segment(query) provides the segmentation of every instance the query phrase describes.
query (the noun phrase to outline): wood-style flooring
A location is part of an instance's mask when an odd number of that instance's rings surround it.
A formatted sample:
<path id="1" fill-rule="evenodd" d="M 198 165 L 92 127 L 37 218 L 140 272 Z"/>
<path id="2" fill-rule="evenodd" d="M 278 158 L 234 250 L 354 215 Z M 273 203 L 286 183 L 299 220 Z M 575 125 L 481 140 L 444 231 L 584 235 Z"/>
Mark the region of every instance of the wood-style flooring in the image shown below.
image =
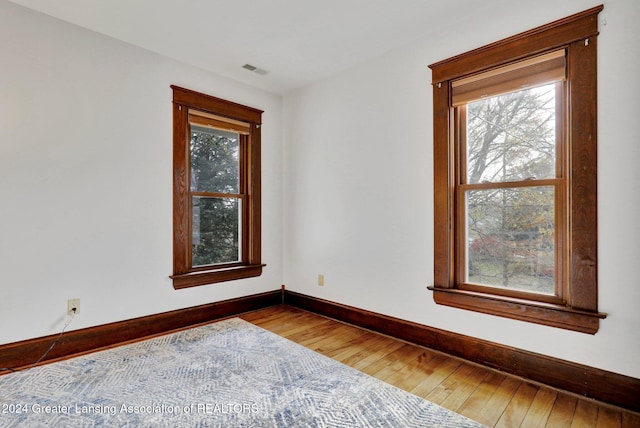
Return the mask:
<path id="1" fill-rule="evenodd" d="M 239 317 L 245 320 L 409 392 L 491 427 L 547 427 L 551 428 L 574 427 L 601 427 L 640 428 L 640 415 L 588 399 L 583 398 L 484 367 L 419 346 L 369 331 L 289 306 L 282 305 L 244 314 Z"/>

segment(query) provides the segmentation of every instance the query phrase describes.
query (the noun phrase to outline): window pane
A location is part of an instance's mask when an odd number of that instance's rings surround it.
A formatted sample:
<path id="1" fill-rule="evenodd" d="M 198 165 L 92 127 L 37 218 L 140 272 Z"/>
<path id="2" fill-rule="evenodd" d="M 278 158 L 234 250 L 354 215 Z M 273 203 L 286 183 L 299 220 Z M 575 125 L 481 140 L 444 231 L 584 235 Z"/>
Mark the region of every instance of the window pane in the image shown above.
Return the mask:
<path id="1" fill-rule="evenodd" d="M 193 197 L 192 204 L 192 266 L 199 266 L 235 262 L 240 260 L 239 248 L 240 230 L 240 217 L 241 201 L 236 198 Z"/>
<path id="2" fill-rule="evenodd" d="M 555 83 L 480 100 L 467 104 L 467 183 L 519 181 L 529 179 L 555 178 L 556 140 Z"/>
<path id="3" fill-rule="evenodd" d="M 191 152 L 191 191 L 198 191 L 224 193 L 239 193 L 239 134 L 232 132 L 198 126 L 191 124 L 190 128 L 191 134 L 190 148 Z"/>
<path id="4" fill-rule="evenodd" d="M 498 287 L 510 288 L 544 294 L 555 294 L 555 271 L 554 188 L 550 186 L 480 190 L 466 191 L 467 253 L 467 282 Z"/>

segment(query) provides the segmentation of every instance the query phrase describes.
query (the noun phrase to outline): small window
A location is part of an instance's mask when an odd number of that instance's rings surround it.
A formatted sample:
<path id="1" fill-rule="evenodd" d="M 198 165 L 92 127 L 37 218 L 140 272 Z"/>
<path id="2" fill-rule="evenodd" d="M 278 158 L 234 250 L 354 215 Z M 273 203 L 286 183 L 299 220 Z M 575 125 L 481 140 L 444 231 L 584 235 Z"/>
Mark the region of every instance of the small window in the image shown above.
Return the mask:
<path id="1" fill-rule="evenodd" d="M 595 334 L 603 314 L 597 312 L 596 137 L 596 57 L 597 15 L 602 6 L 430 66 L 434 77 L 435 270 L 434 299 L 440 304 Z"/>
<path id="2" fill-rule="evenodd" d="M 174 100 L 174 272 L 172 277 L 175 289 L 261 275 L 263 266 L 260 260 L 260 137 L 261 111 L 195 92 L 173 86 Z"/>

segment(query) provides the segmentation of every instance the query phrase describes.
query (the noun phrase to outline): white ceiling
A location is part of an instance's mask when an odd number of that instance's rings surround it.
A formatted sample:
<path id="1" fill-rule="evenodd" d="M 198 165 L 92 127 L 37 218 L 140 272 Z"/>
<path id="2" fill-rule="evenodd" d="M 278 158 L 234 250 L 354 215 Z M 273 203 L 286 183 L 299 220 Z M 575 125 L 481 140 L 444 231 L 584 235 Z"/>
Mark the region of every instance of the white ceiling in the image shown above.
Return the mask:
<path id="1" fill-rule="evenodd" d="M 10 0 L 16 3 L 83 27 L 275 93 L 283 93 L 325 78 L 422 37 L 443 25 L 443 16 L 459 16 L 463 9 L 468 16 L 489 3 L 498 4 L 501 0 L 448 0 L 444 1 L 422 0 Z M 247 63 L 268 71 L 265 76 L 241 68 Z"/>

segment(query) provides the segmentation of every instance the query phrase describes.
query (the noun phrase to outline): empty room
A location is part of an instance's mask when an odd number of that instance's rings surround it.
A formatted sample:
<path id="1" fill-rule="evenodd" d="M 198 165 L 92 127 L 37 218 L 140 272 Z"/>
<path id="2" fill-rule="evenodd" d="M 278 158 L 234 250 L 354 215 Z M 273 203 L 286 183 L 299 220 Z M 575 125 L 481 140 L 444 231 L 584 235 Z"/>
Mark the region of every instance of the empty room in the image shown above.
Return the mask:
<path id="1" fill-rule="evenodd" d="M 348 426 L 640 427 L 640 273 L 640 119 L 640 3 L 636 0 L 453 0 L 187 0 L 0 0 L 0 422 L 0 426 Z"/>

